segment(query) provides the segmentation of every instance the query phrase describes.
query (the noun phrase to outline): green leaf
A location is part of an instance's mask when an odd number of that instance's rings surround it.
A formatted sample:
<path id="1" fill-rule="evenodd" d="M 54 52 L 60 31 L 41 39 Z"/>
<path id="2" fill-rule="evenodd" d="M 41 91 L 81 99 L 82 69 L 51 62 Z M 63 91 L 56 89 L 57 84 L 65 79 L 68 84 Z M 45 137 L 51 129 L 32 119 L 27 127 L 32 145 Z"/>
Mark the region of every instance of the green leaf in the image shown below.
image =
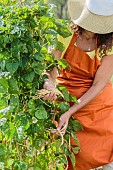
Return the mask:
<path id="1" fill-rule="evenodd" d="M 13 62 L 15 63 L 8 61 L 6 63 L 6 67 L 7 71 L 8 71 L 12 74 L 13 74 L 17 71 L 19 64 L 18 62 Z"/>
<path id="2" fill-rule="evenodd" d="M 76 97 L 74 96 L 70 96 L 70 101 L 73 102 L 78 103 L 78 101 Z"/>
<path id="3" fill-rule="evenodd" d="M 46 33 L 49 34 L 56 35 L 57 37 L 57 31 L 55 31 L 55 30 L 51 28 L 47 30 Z"/>
<path id="4" fill-rule="evenodd" d="M 48 49 L 46 47 L 42 47 L 41 50 L 42 55 L 43 54 L 47 54 L 48 53 Z"/>
<path id="5" fill-rule="evenodd" d="M 62 155 L 62 157 L 59 157 L 59 158 L 62 163 L 67 165 L 68 163 L 66 155 Z"/>
<path id="6" fill-rule="evenodd" d="M 5 147 L 1 144 L 0 145 L 0 156 L 5 156 L 6 152 L 6 151 Z"/>
<path id="7" fill-rule="evenodd" d="M 20 170 L 27 170 L 26 163 L 22 162 L 19 164 Z"/>
<path id="8" fill-rule="evenodd" d="M 0 126 L 3 126 L 7 120 L 6 118 L 1 118 L 0 121 Z"/>
<path id="9" fill-rule="evenodd" d="M 12 165 L 14 160 L 11 158 L 7 159 L 7 161 L 8 167 L 12 167 L 10 166 Z"/>
<path id="10" fill-rule="evenodd" d="M 29 82 L 32 82 L 35 76 L 35 73 L 34 72 L 30 72 L 30 73 L 25 75 L 25 80 Z"/>
<path id="11" fill-rule="evenodd" d="M 75 156 L 73 152 L 71 152 L 70 157 L 73 167 L 75 167 L 75 162 L 76 164 L 75 157 Z"/>
<path id="12" fill-rule="evenodd" d="M 69 92 L 66 88 L 65 86 L 58 86 L 58 89 L 61 90 L 62 93 L 64 97 L 65 101 L 70 101 L 70 97 Z"/>
<path id="13" fill-rule="evenodd" d="M 71 132 L 72 139 L 73 137 L 75 141 L 78 146 L 80 146 L 80 144 L 75 132 Z"/>
<path id="14" fill-rule="evenodd" d="M 83 130 L 83 126 L 81 124 L 78 120 L 73 119 L 72 122 L 73 126 L 72 124 L 74 130 L 77 131 Z"/>
<path id="15" fill-rule="evenodd" d="M 15 97 L 13 94 L 10 99 L 10 106 L 19 107 L 19 98 L 16 94 Z"/>
<path id="16" fill-rule="evenodd" d="M 32 18 L 31 17 L 30 24 L 30 25 L 32 29 L 36 27 L 37 25 L 34 19 Z"/>
<path id="17" fill-rule="evenodd" d="M 59 41 L 56 41 L 58 42 L 54 45 L 54 49 L 59 50 L 63 52 L 65 48 L 64 44 Z"/>
<path id="18" fill-rule="evenodd" d="M 8 92 L 11 94 L 18 94 L 19 92 L 19 87 L 18 87 L 16 79 L 12 78 L 11 77 L 8 81 L 9 89 L 8 87 Z"/>
<path id="19" fill-rule="evenodd" d="M 43 58 L 42 55 L 38 52 L 37 51 L 34 55 L 34 58 L 39 61 L 42 62 Z"/>
<path id="20" fill-rule="evenodd" d="M 64 38 L 66 38 L 72 35 L 70 31 L 69 32 L 68 28 L 65 28 L 65 29 L 61 27 L 59 27 L 61 28 L 57 30 L 58 34 L 60 35 Z"/>
<path id="21" fill-rule="evenodd" d="M 34 61 L 33 62 L 31 66 L 32 68 L 37 67 L 39 66 L 40 62 Z"/>
<path id="22" fill-rule="evenodd" d="M 8 82 L 5 78 L 1 78 L 0 81 L 0 93 L 6 93 L 8 89 Z"/>
<path id="23" fill-rule="evenodd" d="M 1 70 L 4 70 L 5 66 L 5 60 L 1 59 L 0 60 L 0 66 Z M 5 58 L 4 54 L 3 57 Z"/>
<path id="24" fill-rule="evenodd" d="M 1 52 L 0 54 L 0 59 L 3 59 L 4 57 L 4 56 Z"/>
<path id="25" fill-rule="evenodd" d="M 47 113 L 44 107 L 43 106 L 39 106 L 38 108 L 37 106 L 37 109 L 35 113 L 36 118 L 39 119 L 47 119 Z"/>
<path id="26" fill-rule="evenodd" d="M 42 170 L 36 162 L 34 165 L 34 168 L 32 169 L 37 170 Z"/>
<path id="27" fill-rule="evenodd" d="M 0 101 L 0 110 L 6 107 L 7 107 L 7 100 L 6 102 L 5 98 L 1 98 Z"/>
<path id="28" fill-rule="evenodd" d="M 59 155 L 60 153 L 61 140 L 57 139 L 59 140 L 56 139 L 52 144 L 51 142 L 52 148 L 55 152 L 55 154 Z"/>
<path id="29" fill-rule="evenodd" d="M 37 67 L 34 67 L 34 72 L 37 74 L 41 75 L 45 67 L 44 68 L 44 64 L 38 63 Z"/>
<path id="30" fill-rule="evenodd" d="M 79 150 L 80 152 L 80 147 L 78 147 L 72 146 L 71 148 L 74 154 L 78 154 Z"/>
<path id="31" fill-rule="evenodd" d="M 66 112 L 70 107 L 70 105 L 68 103 L 64 102 L 60 102 L 59 104 L 61 111 Z"/>
<path id="32" fill-rule="evenodd" d="M 33 99 L 30 99 L 28 103 L 28 107 L 34 109 L 35 107 L 35 103 Z"/>
<path id="33" fill-rule="evenodd" d="M 64 69 L 68 68 L 69 66 L 69 65 L 65 59 L 60 59 L 58 62 L 59 66 Z"/>

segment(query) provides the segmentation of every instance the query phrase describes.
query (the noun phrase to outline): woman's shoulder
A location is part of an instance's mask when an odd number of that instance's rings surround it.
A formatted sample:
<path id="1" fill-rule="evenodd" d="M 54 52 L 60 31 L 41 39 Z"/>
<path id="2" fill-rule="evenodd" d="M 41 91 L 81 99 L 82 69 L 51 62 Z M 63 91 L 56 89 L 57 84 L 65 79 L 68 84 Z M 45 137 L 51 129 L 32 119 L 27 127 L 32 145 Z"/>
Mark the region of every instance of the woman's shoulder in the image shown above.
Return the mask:
<path id="1" fill-rule="evenodd" d="M 66 50 L 68 47 L 72 38 L 73 34 L 73 32 L 71 35 L 65 38 L 59 35 L 57 37 L 58 41 L 62 43 L 64 48 L 63 47 L 62 56 L 63 56 L 66 51 Z"/>
<path id="2" fill-rule="evenodd" d="M 72 38 L 73 34 L 73 32 L 71 35 L 65 38 L 59 35 L 57 35 L 57 37 L 58 41 L 59 41 L 63 44 L 65 48 L 67 48 Z"/>

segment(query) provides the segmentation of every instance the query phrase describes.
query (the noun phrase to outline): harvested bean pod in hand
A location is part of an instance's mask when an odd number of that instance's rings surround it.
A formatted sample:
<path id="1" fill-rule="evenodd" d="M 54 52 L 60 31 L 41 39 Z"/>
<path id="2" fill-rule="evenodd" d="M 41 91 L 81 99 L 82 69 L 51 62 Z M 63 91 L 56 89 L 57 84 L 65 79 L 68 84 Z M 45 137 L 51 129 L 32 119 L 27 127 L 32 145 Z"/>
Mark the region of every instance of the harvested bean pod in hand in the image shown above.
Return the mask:
<path id="1" fill-rule="evenodd" d="M 57 89 L 56 88 L 52 90 L 40 89 L 42 90 L 37 90 L 36 94 L 35 95 L 34 97 L 33 95 L 33 100 L 36 100 L 42 98 L 46 95 L 52 92 L 53 92 L 58 96 L 62 96 L 60 97 L 64 98 L 63 94 Z"/>

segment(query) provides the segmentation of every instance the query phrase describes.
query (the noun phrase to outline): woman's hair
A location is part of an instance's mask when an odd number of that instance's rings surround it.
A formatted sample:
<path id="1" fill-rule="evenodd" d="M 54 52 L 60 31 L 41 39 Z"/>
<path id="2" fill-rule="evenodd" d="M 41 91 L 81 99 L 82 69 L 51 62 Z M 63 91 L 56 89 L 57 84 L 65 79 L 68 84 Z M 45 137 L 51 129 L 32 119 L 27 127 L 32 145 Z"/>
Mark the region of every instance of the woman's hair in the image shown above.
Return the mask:
<path id="1" fill-rule="evenodd" d="M 101 58 L 103 55 L 107 55 L 107 52 L 111 50 L 112 49 L 113 41 L 112 42 L 113 38 L 113 31 L 112 33 L 102 34 L 96 34 L 97 44 L 97 48 L 99 48 L 99 54 Z M 84 29 L 78 26 L 78 34 L 81 35 L 84 30 Z"/>
<path id="2" fill-rule="evenodd" d="M 113 33 L 109 33 L 105 34 L 97 34 L 97 47 L 99 47 L 100 58 L 102 55 L 106 55 L 108 54 L 106 53 L 112 49 L 113 42 L 112 44 L 113 37 Z"/>

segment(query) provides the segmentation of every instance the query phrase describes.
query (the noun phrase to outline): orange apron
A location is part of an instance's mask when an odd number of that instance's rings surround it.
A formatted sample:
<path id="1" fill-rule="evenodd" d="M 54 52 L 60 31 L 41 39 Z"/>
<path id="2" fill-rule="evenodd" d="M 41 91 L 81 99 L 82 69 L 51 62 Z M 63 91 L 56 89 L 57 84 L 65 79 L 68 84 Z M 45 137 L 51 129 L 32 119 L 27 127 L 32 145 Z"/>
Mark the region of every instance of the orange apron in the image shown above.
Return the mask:
<path id="1" fill-rule="evenodd" d="M 80 151 L 76 156 L 75 154 L 76 164 L 76 168 L 72 166 L 70 160 L 69 163 L 69 170 L 89 170 L 89 169 L 98 167 L 109 163 L 113 161 L 113 91 L 112 84 L 108 83 L 102 92 L 90 103 L 79 111 L 73 115 L 74 118 L 80 121 L 83 126 L 83 131 L 81 131 L 77 132 L 77 136 L 80 142 Z M 65 69 L 61 69 L 60 74 L 57 78 L 57 82 L 58 84 L 66 86 L 66 87 L 72 95 L 74 95 L 78 98 L 80 98 L 91 86 L 93 82 L 95 74 L 98 68 L 101 64 L 101 63 L 97 57 L 95 51 L 95 55 L 93 60 L 90 58 L 88 54 L 76 46 L 74 44 L 76 40 L 77 36 L 75 33 L 64 55 L 64 57 L 69 64 L 70 64 L 72 68 L 71 72 L 69 68 Z M 71 141 L 72 145 L 76 145 L 75 141 L 72 139 Z"/>

